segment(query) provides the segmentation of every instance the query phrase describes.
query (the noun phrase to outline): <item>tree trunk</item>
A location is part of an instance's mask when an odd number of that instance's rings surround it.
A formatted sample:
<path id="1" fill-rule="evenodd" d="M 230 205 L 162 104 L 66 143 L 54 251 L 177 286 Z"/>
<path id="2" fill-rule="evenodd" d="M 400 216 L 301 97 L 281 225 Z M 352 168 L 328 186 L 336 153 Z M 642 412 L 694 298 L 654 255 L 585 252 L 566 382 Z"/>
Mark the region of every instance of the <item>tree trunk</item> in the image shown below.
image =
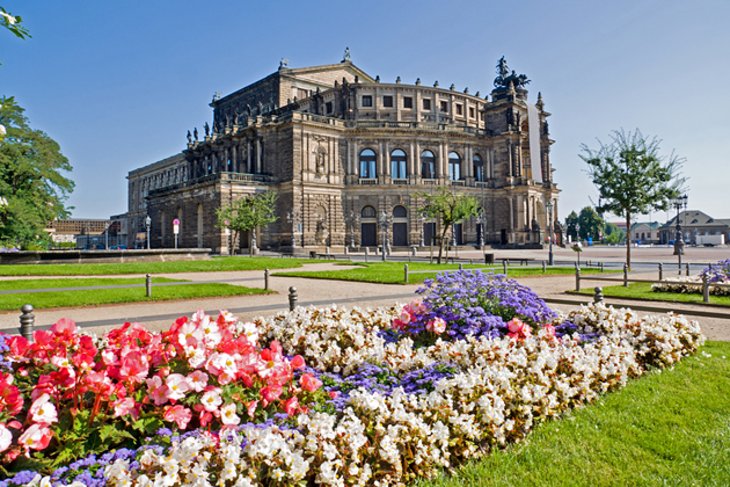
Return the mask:
<path id="1" fill-rule="evenodd" d="M 442 263 L 442 258 L 445 245 L 445 236 L 448 231 L 449 227 L 448 225 L 445 225 L 443 231 L 442 229 L 442 233 L 440 241 L 439 252 L 437 260 L 437 263 L 440 264 Z"/>
<path id="2" fill-rule="evenodd" d="M 631 265 L 631 238 L 630 227 L 631 215 L 627 210 L 626 217 L 626 229 L 627 227 L 626 234 L 626 265 L 630 271 Z"/>

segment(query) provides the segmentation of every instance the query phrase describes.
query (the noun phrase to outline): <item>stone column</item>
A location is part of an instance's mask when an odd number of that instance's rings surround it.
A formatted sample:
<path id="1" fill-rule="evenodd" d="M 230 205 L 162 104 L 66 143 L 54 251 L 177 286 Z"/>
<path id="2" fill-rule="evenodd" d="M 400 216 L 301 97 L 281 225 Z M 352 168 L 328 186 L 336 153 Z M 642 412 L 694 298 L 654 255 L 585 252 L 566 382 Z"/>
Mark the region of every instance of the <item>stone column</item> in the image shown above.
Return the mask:
<path id="1" fill-rule="evenodd" d="M 256 140 L 256 173 L 260 174 L 262 171 L 262 156 L 261 143 L 261 139 L 257 137 Z"/>

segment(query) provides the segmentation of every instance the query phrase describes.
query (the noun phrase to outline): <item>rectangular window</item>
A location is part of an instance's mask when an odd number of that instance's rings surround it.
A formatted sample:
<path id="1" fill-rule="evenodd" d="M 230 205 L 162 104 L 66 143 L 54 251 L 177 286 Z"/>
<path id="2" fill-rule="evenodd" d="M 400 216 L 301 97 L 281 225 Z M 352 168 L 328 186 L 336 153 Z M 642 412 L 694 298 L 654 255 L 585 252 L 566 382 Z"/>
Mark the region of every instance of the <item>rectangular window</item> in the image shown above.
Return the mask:
<path id="1" fill-rule="evenodd" d="M 463 105 L 461 104 L 456 104 L 456 114 L 459 115 L 463 115 Z"/>
<path id="2" fill-rule="evenodd" d="M 383 106 L 388 108 L 392 108 L 393 106 L 393 96 L 391 95 L 387 95 L 383 96 Z"/>
<path id="3" fill-rule="evenodd" d="M 333 103 L 331 102 L 327 102 L 326 105 L 326 112 L 327 114 L 331 114 L 333 111 Z"/>
<path id="4" fill-rule="evenodd" d="M 431 110 L 431 100 L 429 99 L 424 99 L 422 100 L 423 104 L 423 109 L 426 110 Z"/>
<path id="5" fill-rule="evenodd" d="M 404 97 L 403 100 L 403 108 L 410 109 L 414 108 L 413 107 L 413 98 L 411 97 Z"/>
<path id="6" fill-rule="evenodd" d="M 440 104 L 440 111 L 444 113 L 448 113 L 448 102 L 446 101 L 441 101 Z"/>
<path id="7" fill-rule="evenodd" d="M 475 118 L 475 108 L 473 107 L 469 107 L 469 117 L 471 118 Z"/>
<path id="8" fill-rule="evenodd" d="M 362 106 L 365 107 L 372 107 L 373 105 L 373 100 L 371 95 L 366 95 L 362 96 Z"/>

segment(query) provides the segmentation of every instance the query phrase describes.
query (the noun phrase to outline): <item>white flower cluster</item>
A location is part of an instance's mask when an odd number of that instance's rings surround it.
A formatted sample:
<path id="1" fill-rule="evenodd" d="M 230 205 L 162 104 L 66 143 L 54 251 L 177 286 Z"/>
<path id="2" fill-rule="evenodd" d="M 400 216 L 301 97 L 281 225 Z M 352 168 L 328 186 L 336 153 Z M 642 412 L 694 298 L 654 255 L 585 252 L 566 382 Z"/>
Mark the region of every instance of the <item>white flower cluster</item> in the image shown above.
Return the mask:
<path id="1" fill-rule="evenodd" d="M 687 276 L 685 277 L 676 277 L 664 279 L 662 282 L 652 284 L 651 289 L 656 292 L 666 292 L 690 294 L 701 294 L 703 291 L 703 284 L 700 276 Z M 719 296 L 730 296 L 730 288 L 727 284 L 723 285 L 718 285 L 711 283 L 709 285 L 709 294 Z"/>
<path id="2" fill-rule="evenodd" d="M 697 349 L 704 339 L 697 323 L 675 315 L 639 317 L 631 310 L 594 305 L 582 307 L 563 318 L 574 324 L 578 332 L 557 339 L 544 330 L 523 340 L 471 338 L 453 342 L 439 341 L 429 347 L 415 349 L 411 340 L 385 345 L 377 333 L 393 313 L 388 309 L 369 312 L 332 308 L 321 310 L 310 308 L 259 322 L 264 337 L 279 339 L 287 350 L 305 355 L 307 361 L 328 370 L 353 370 L 353 360 L 375 360 L 402 371 L 439 362 L 449 362 L 458 372 L 437 382 L 433 391 L 426 394 L 408 394 L 398 387 L 389 396 L 360 389 L 353 391 L 344 410 L 336 414 L 312 412 L 298 416 L 296 429 L 285 429 L 275 426 L 248 428 L 236 433 L 221 433 L 220 444 L 206 434 L 177 441 L 162 455 L 148 449 L 139 460 L 140 468 L 131 472 L 127 461 L 120 460 L 106 469 L 110 485 L 273 485 L 314 483 L 328 485 L 401 485 L 419 478 L 432 476 L 438 471 L 512 442 L 521 441 L 536 424 L 590 402 L 645 372 L 648 368 L 668 366 Z"/>

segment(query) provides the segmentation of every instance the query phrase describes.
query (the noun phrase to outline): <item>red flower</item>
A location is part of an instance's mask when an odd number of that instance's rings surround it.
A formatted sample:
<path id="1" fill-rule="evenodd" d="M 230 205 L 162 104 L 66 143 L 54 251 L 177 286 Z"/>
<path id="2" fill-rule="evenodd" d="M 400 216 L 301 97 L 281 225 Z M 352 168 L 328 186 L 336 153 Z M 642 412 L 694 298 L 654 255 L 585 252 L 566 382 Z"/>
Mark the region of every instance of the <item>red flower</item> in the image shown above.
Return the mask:
<path id="1" fill-rule="evenodd" d="M 306 391 L 310 392 L 314 392 L 322 386 L 322 382 L 318 379 L 310 374 L 303 374 L 300 378 L 300 384 L 302 388 Z"/>
<path id="2" fill-rule="evenodd" d="M 290 416 L 294 415 L 298 412 L 299 408 L 299 404 L 298 400 L 296 396 L 293 396 L 284 402 L 284 409 L 286 413 Z"/>

